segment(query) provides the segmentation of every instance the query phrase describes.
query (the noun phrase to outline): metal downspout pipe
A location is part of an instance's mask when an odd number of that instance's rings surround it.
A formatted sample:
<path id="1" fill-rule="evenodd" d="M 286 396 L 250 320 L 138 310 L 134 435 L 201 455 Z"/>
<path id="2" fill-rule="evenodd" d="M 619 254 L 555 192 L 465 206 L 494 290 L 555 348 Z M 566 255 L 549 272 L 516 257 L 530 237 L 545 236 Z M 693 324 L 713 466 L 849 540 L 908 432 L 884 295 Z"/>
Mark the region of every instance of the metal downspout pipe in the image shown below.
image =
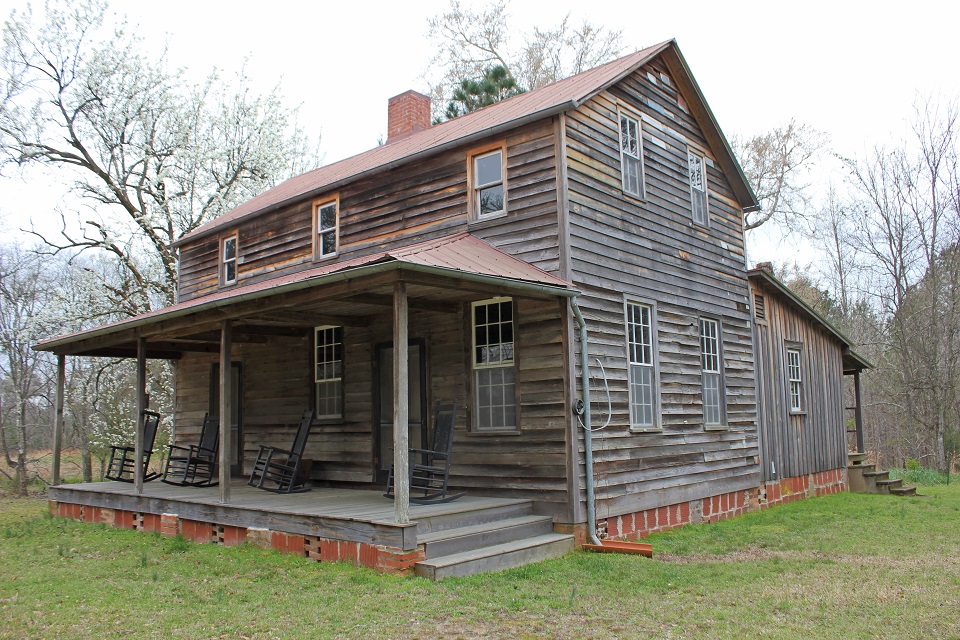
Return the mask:
<path id="1" fill-rule="evenodd" d="M 578 324 L 580 337 L 581 378 L 583 409 L 584 443 L 585 453 L 585 476 L 587 520 L 587 532 L 591 544 L 601 545 L 596 533 L 595 495 L 594 489 L 593 466 L 592 431 L 588 352 L 588 337 L 586 324 L 574 296 L 569 300 Z"/>

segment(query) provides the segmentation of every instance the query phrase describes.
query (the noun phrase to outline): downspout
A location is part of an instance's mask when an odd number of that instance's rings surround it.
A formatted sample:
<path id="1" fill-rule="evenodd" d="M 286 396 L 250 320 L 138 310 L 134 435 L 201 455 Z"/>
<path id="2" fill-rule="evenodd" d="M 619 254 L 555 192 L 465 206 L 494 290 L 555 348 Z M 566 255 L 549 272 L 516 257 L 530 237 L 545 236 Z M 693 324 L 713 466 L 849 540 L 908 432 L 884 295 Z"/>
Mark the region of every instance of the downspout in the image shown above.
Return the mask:
<path id="1" fill-rule="evenodd" d="M 601 545 L 596 533 L 595 499 L 593 473 L 592 426 L 591 422 L 588 339 L 586 323 L 577 304 L 576 296 L 572 296 L 570 302 L 579 327 L 580 337 L 581 377 L 582 392 L 585 459 L 585 475 L 587 522 L 587 533 L 592 544 Z"/>

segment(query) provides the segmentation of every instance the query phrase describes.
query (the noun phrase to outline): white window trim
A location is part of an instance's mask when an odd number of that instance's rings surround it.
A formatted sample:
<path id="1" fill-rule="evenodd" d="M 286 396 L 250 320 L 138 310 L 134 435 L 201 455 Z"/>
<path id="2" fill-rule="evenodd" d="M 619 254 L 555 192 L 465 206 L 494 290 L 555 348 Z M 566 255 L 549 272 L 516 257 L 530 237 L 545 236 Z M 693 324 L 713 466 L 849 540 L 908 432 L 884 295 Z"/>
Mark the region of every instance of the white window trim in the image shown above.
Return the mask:
<path id="1" fill-rule="evenodd" d="M 701 362 L 701 397 L 703 401 L 704 413 L 704 430 L 727 430 L 727 416 L 725 378 L 723 368 L 722 324 L 719 319 L 701 316 L 698 320 L 698 338 Z M 705 382 L 704 374 L 717 375 L 718 385 L 719 415 L 719 423 L 707 423 L 706 419 Z M 716 370 L 708 369 L 705 357 L 703 341 L 704 331 L 703 332 L 704 323 L 712 323 L 716 328 Z"/>
<path id="2" fill-rule="evenodd" d="M 338 197 L 334 197 L 315 201 L 313 205 L 314 255 L 314 259 L 318 261 L 331 259 L 337 257 L 340 252 L 339 234 L 340 220 L 340 206 Z M 322 234 L 330 233 L 331 229 L 323 230 L 321 228 L 320 211 L 325 208 L 331 206 L 335 206 L 335 223 L 332 231 L 335 241 L 335 249 L 333 253 L 323 254 Z"/>
<path id="3" fill-rule="evenodd" d="M 238 233 L 231 234 L 220 239 L 220 280 L 221 286 L 229 286 L 237 283 L 239 275 L 239 250 Z M 226 249 L 227 243 L 232 240 L 234 243 L 234 256 L 231 260 L 226 258 Z M 234 268 L 234 278 L 227 280 L 227 265 L 232 263 Z"/>
<path id="4" fill-rule="evenodd" d="M 470 182 L 470 208 L 472 221 L 477 222 L 490 220 L 505 216 L 507 212 L 508 195 L 506 157 L 506 144 L 499 144 L 478 150 L 468 154 Z M 500 180 L 481 184 L 477 183 L 477 162 L 481 159 L 499 153 L 500 155 Z M 501 186 L 503 201 L 501 209 L 481 216 L 480 193 L 482 189 L 499 185 Z"/>
<path id="5" fill-rule="evenodd" d="M 471 422 L 471 432 L 482 434 L 492 434 L 515 433 L 520 432 L 520 412 L 517 403 L 516 382 L 517 362 L 517 344 L 516 305 L 513 297 L 498 297 L 472 302 L 470 306 L 470 314 L 471 350 L 470 359 L 472 371 L 471 382 L 474 409 L 479 409 L 479 371 L 501 368 L 512 368 L 514 372 L 514 396 L 513 401 L 514 407 L 515 425 L 509 427 L 497 428 L 487 427 L 479 425 L 479 410 L 475 410 Z M 511 359 L 493 363 L 477 363 L 476 323 L 475 309 L 479 306 L 483 306 L 510 301 L 512 310 L 511 322 L 513 326 L 513 350 Z"/>
<path id="6" fill-rule="evenodd" d="M 618 109 L 617 116 L 618 141 L 620 150 L 621 184 L 622 192 L 626 195 L 644 201 L 646 200 L 645 176 L 642 118 L 638 115 L 626 110 Z M 636 123 L 637 135 L 637 149 L 638 155 L 634 157 L 624 152 L 622 118 L 626 118 Z M 638 171 L 639 191 L 635 193 L 628 190 L 626 183 L 626 177 L 627 173 L 624 169 L 626 164 L 625 155 L 635 159 L 638 163 Z"/>
<path id="7" fill-rule="evenodd" d="M 789 413 L 793 415 L 803 414 L 805 405 L 803 393 L 804 389 L 803 382 L 802 357 L 802 348 L 791 346 L 786 349 L 787 379 L 787 394 L 790 400 Z M 797 386 L 796 405 L 794 402 L 794 382 Z M 796 360 L 795 365 L 791 360 L 791 355 L 795 355 Z M 794 378 L 794 368 L 796 371 L 796 378 Z"/>
<path id="8" fill-rule="evenodd" d="M 656 307 L 654 303 L 630 299 L 626 299 L 624 305 L 624 328 L 627 365 L 628 369 L 627 383 L 628 389 L 628 415 L 631 431 L 641 433 L 662 431 L 662 421 L 659 388 L 659 361 L 656 314 Z M 639 364 L 650 367 L 651 373 L 651 394 L 653 421 L 651 425 L 641 425 L 633 423 L 633 416 L 634 396 L 632 380 L 632 364 Z M 647 308 L 649 312 L 650 326 L 650 345 L 651 361 L 648 365 L 644 363 L 634 363 L 632 358 L 630 322 L 630 306 Z"/>
<path id="9" fill-rule="evenodd" d="M 692 147 L 688 147 L 688 178 L 691 200 L 691 219 L 695 224 L 706 227 L 709 227 L 710 216 L 709 211 L 709 198 L 708 179 L 706 167 L 706 156 L 700 151 Z M 698 188 L 694 186 L 693 181 L 689 178 L 690 160 L 694 158 L 699 159 L 702 188 Z M 704 215 L 702 221 L 695 218 L 694 214 L 695 206 L 694 201 L 696 197 L 695 191 L 703 194 L 703 209 Z"/>
<path id="10" fill-rule="evenodd" d="M 343 375 L 345 368 L 344 356 L 343 327 L 340 325 L 321 325 L 314 327 L 313 356 L 314 381 L 315 385 L 314 391 L 316 408 L 316 419 L 321 420 L 334 420 L 343 418 Z M 322 331 L 329 329 L 340 329 L 341 371 L 341 375 L 322 379 L 317 375 L 319 343 L 318 337 Z M 339 382 L 340 392 L 340 412 L 335 414 L 324 414 L 320 412 L 319 399 L 319 385 L 322 383 L 330 383 L 333 382 Z"/>

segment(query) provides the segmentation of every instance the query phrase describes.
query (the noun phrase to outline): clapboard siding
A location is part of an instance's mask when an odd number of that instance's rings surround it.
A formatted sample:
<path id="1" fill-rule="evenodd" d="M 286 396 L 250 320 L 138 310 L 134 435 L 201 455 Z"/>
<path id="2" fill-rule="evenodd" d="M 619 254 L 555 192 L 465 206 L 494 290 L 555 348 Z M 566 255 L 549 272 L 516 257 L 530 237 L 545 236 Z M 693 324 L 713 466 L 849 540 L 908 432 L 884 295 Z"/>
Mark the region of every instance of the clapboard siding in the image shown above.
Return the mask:
<path id="1" fill-rule="evenodd" d="M 763 479 L 773 480 L 846 467 L 846 431 L 844 412 L 842 359 L 844 346 L 820 324 L 778 292 L 758 280 L 753 280 L 753 294 L 763 295 L 766 318 L 756 322 L 758 368 L 761 393 L 761 459 Z M 786 357 L 787 347 L 798 347 L 801 354 L 802 399 L 803 413 L 791 415 Z"/>
<path id="2" fill-rule="evenodd" d="M 605 369 L 612 407 L 609 426 L 593 436 L 599 517 L 605 517 L 753 487 L 759 484 L 757 414 L 751 327 L 747 305 L 748 285 L 744 269 L 741 213 L 727 180 L 715 162 L 694 119 L 679 105 L 676 90 L 658 80 L 665 68 L 652 64 L 591 99 L 566 117 L 570 250 L 574 283 L 585 292 L 578 300 L 588 326 L 591 357 L 599 358 Z M 659 406 L 657 431 L 639 432 L 630 430 L 624 305 L 627 300 L 655 305 Z M 703 315 L 720 321 L 727 422 L 720 430 L 704 429 L 700 368 L 699 319 Z M 646 198 L 642 200 L 622 194 L 617 107 L 640 118 L 643 137 Z M 706 154 L 710 223 L 706 228 L 692 223 L 687 160 L 687 144 Z M 594 382 L 594 424 L 606 423 L 606 397 Z M 646 70 L 658 78 L 654 85 Z"/>
<path id="3" fill-rule="evenodd" d="M 549 119 L 520 128 L 506 137 L 508 216 L 495 220 L 470 224 L 467 213 L 467 149 L 446 152 L 417 163 L 412 163 L 360 180 L 327 195 L 340 197 L 340 252 L 336 260 L 346 260 L 392 247 L 469 230 L 495 246 L 550 272 L 558 269 L 556 166 L 553 122 Z M 312 198 L 242 222 L 238 228 L 223 229 L 220 237 L 238 232 L 238 284 L 250 284 L 318 265 L 313 258 Z M 219 290 L 218 274 L 219 248 L 218 238 L 205 238 L 181 247 L 179 299 L 184 301 Z"/>

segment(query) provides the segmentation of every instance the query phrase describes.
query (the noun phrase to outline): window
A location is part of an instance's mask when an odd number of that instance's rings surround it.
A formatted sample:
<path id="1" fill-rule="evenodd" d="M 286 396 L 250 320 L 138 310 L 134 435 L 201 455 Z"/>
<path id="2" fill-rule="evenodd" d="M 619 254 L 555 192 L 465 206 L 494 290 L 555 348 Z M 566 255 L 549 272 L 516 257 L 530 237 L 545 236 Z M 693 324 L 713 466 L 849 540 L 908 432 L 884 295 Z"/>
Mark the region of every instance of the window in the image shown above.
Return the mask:
<path id="1" fill-rule="evenodd" d="M 495 151 L 472 157 L 472 206 L 474 214 L 474 218 L 480 220 L 498 216 L 505 213 L 505 186 L 503 160 L 503 148 Z"/>
<path id="2" fill-rule="evenodd" d="M 643 199 L 644 195 L 642 157 L 642 142 L 639 121 L 622 113 L 620 113 L 620 122 L 621 165 L 623 192 Z"/>
<path id="3" fill-rule="evenodd" d="M 317 259 L 329 258 L 338 254 L 338 202 L 334 200 L 315 204 L 315 226 L 317 236 L 315 240 L 315 253 Z"/>
<path id="4" fill-rule="evenodd" d="M 790 413 L 797 413 L 802 411 L 802 378 L 800 360 L 800 351 L 797 349 L 787 349 L 787 368 L 789 384 L 790 404 Z"/>
<path id="5" fill-rule="evenodd" d="M 316 394 L 316 416 L 321 419 L 340 418 L 343 414 L 342 405 L 343 345 L 342 326 L 321 326 L 315 328 L 315 372 Z"/>
<path id="6" fill-rule="evenodd" d="M 632 427 L 651 428 L 656 427 L 655 416 L 654 369 L 652 308 L 646 305 L 628 303 L 626 307 L 627 337 L 629 368 L 630 420 Z"/>
<path id="7" fill-rule="evenodd" d="M 692 212 L 692 218 L 695 223 L 703 225 L 708 225 L 707 193 L 706 186 L 706 175 L 704 157 L 689 149 L 688 150 L 688 165 L 690 181 Z"/>
<path id="8" fill-rule="evenodd" d="M 723 400 L 724 394 L 721 368 L 720 335 L 720 326 L 716 320 L 700 318 L 700 334 L 702 369 L 702 384 L 704 420 L 705 426 L 721 426 L 724 421 L 724 405 Z"/>
<path id="9" fill-rule="evenodd" d="M 237 236 L 233 235 L 222 240 L 221 261 L 221 283 L 224 285 L 234 284 L 237 280 Z"/>
<path id="10" fill-rule="evenodd" d="M 473 363 L 475 378 L 476 410 L 475 427 L 478 431 L 492 431 L 515 430 L 517 426 L 515 396 L 515 366 L 513 304 L 510 298 L 500 298 L 492 300 L 474 303 L 472 307 L 473 345 Z"/>

